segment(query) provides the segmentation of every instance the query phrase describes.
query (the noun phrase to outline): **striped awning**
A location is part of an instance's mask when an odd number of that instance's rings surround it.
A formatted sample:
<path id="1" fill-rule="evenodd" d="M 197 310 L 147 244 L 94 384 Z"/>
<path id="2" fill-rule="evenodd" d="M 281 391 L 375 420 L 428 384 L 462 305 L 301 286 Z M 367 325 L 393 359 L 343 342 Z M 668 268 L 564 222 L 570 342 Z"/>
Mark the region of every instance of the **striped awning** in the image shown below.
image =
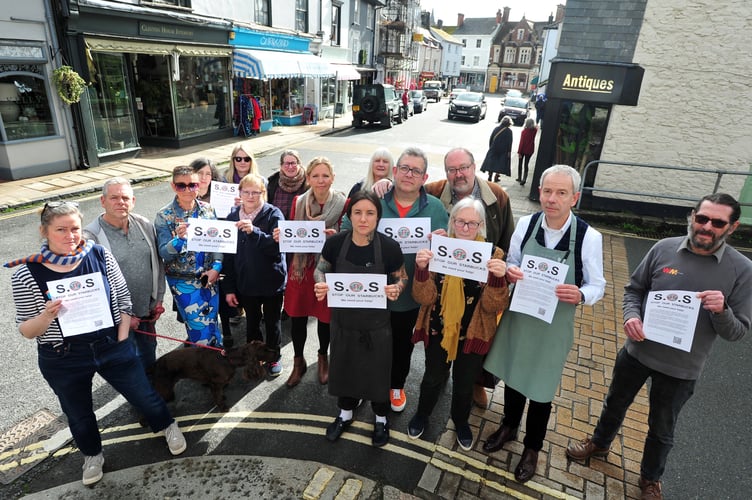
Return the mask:
<path id="1" fill-rule="evenodd" d="M 278 78 L 305 77 L 333 77 L 337 71 L 330 64 L 310 53 L 296 53 L 235 48 L 233 63 L 234 75 L 245 78 L 263 79 Z"/>

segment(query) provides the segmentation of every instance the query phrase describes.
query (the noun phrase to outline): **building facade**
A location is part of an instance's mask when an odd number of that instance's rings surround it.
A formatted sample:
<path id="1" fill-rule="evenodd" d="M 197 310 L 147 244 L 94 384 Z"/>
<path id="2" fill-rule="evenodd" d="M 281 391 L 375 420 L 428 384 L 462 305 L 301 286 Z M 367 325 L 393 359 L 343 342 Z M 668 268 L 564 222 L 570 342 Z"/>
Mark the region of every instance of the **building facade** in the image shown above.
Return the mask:
<path id="1" fill-rule="evenodd" d="M 492 43 L 502 23 L 502 16 L 499 10 L 496 17 L 484 18 L 465 18 L 463 14 L 458 14 L 457 26 L 452 35 L 461 41 L 463 47 L 460 74 L 458 85 L 476 91 L 488 91 L 487 72 L 490 60 Z"/>

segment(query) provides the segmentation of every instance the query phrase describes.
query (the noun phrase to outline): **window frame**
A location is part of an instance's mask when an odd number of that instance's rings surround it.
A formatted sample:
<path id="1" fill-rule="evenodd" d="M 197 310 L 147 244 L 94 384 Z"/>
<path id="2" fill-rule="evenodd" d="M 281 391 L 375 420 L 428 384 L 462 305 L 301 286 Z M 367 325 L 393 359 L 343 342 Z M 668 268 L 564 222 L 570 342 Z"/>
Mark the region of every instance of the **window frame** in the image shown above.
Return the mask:
<path id="1" fill-rule="evenodd" d="M 272 26 L 271 11 L 271 0 L 254 0 L 254 21 L 258 24 L 266 26 Z"/>
<path id="2" fill-rule="evenodd" d="M 295 0 L 295 30 L 303 32 L 308 32 L 309 18 L 309 11 L 308 0 Z"/>

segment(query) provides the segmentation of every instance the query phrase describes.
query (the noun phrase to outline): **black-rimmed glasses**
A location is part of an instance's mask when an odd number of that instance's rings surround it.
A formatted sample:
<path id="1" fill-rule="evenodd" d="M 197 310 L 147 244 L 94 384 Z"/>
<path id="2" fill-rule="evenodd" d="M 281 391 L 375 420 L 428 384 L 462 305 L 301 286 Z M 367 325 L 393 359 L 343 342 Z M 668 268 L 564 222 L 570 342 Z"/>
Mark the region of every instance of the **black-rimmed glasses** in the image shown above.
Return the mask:
<path id="1" fill-rule="evenodd" d="M 702 226 L 703 226 L 709 222 L 711 223 L 712 227 L 719 229 L 726 227 L 730 222 L 721 219 L 711 218 L 705 215 L 699 214 L 695 214 L 694 218 L 694 222 Z"/>

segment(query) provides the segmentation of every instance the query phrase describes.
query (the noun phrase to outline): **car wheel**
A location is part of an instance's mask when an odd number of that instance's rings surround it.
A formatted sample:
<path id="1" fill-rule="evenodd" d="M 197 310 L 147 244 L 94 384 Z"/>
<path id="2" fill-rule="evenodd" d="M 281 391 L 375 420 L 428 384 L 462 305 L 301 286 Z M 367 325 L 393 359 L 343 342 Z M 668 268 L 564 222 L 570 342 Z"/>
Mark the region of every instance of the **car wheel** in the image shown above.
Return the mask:
<path id="1" fill-rule="evenodd" d="M 454 117 L 450 114 L 448 114 L 447 118 L 448 120 L 452 120 L 453 118 Z"/>
<path id="2" fill-rule="evenodd" d="M 382 121 L 382 126 L 386 128 L 392 128 L 393 124 L 393 119 L 392 115 L 391 110 L 387 110 L 387 116 L 385 120 L 386 121 Z"/>
<path id="3" fill-rule="evenodd" d="M 361 105 L 363 112 L 369 114 L 373 113 L 377 111 L 379 106 L 379 100 L 376 96 L 370 95 L 362 99 Z"/>
<path id="4" fill-rule="evenodd" d="M 474 122 L 477 123 L 479 123 L 481 119 L 481 117 L 480 112 L 475 118 Z"/>
<path id="5" fill-rule="evenodd" d="M 401 124 L 405 119 L 404 115 L 403 114 L 403 110 L 401 109 L 399 109 L 396 114 L 396 123 Z"/>

